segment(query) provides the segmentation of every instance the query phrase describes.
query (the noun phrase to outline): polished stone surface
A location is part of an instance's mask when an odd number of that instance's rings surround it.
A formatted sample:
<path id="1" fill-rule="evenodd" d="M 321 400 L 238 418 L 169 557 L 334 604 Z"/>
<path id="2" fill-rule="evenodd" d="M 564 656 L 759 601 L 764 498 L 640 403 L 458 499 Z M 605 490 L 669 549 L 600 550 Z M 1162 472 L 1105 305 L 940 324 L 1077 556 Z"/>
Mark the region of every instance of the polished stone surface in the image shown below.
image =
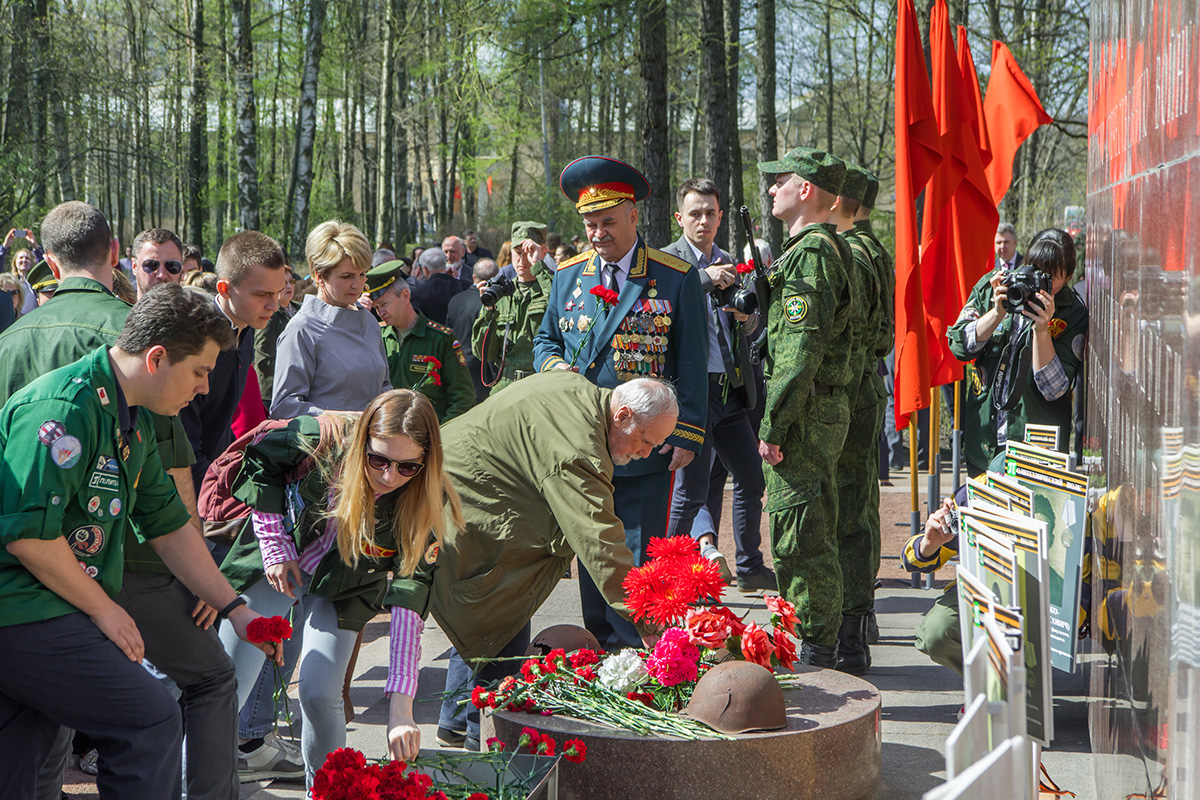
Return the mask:
<path id="1" fill-rule="evenodd" d="M 561 744 L 565 738 L 583 738 L 589 749 L 585 764 L 561 764 L 559 792 L 562 800 L 593 798 L 757 798 L 761 800 L 851 800 L 874 796 L 881 777 L 880 692 L 868 682 L 830 670 L 797 666 L 804 688 L 784 690 L 788 708 L 788 726 L 784 730 L 736 735 L 732 740 L 715 739 L 696 741 L 646 737 L 566 717 L 545 717 L 503 711 L 484 720 L 484 738 L 497 735 L 513 748 L 524 725 L 552 735 Z"/>

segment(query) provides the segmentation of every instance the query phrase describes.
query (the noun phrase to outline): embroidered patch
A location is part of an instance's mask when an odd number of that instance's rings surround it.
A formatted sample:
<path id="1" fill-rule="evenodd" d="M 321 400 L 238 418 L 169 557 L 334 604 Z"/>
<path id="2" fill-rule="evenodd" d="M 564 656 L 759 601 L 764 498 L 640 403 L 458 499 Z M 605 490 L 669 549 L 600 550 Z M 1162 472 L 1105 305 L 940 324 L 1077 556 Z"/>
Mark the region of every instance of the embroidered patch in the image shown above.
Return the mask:
<path id="1" fill-rule="evenodd" d="M 110 501 L 108 509 L 111 516 L 116 517 L 120 514 L 122 506 L 121 500 L 118 498 L 114 498 Z"/>
<path id="2" fill-rule="evenodd" d="M 71 435 L 64 435 L 59 437 L 50 445 L 51 457 L 56 466 L 66 470 L 75 466 L 80 460 L 82 453 L 81 443 L 77 438 Z"/>
<path id="3" fill-rule="evenodd" d="M 65 434 L 65 427 L 62 422 L 55 420 L 48 420 L 41 425 L 38 432 L 38 438 L 40 443 L 45 446 L 49 447 L 59 438 Z"/>
<path id="4" fill-rule="evenodd" d="M 110 404 L 110 401 L 106 389 L 103 387 L 97 387 L 97 393 L 101 403 L 104 407 Z"/>
<path id="5" fill-rule="evenodd" d="M 1071 345 L 1074 355 L 1081 360 L 1084 358 L 1085 336 L 1082 334 L 1078 334 L 1072 341 Z"/>
<path id="6" fill-rule="evenodd" d="M 436 561 L 440 550 L 438 544 L 434 543 L 427 548 L 424 558 L 427 564 L 434 564 Z"/>
<path id="7" fill-rule="evenodd" d="M 106 538 L 104 529 L 98 525 L 86 525 L 75 529 L 67 538 L 72 551 L 77 557 L 84 558 L 96 556 L 105 546 Z"/>
<path id="8" fill-rule="evenodd" d="M 92 496 L 87 503 L 87 512 L 95 514 L 100 509 L 101 501 L 98 496 Z"/>
<path id="9" fill-rule="evenodd" d="M 798 296 L 793 296 L 785 299 L 784 306 L 786 319 L 790 322 L 797 323 L 804 320 L 808 311 L 808 302 L 805 298 Z"/>
<path id="10" fill-rule="evenodd" d="M 116 493 L 119 491 L 120 482 L 118 477 L 112 476 L 95 470 L 91 475 L 88 484 L 89 488 Z"/>
<path id="11" fill-rule="evenodd" d="M 1067 324 L 1065 320 L 1053 318 L 1048 325 L 1048 329 L 1053 339 L 1056 338 L 1065 330 Z"/>
<path id="12" fill-rule="evenodd" d="M 101 455 L 98 459 L 94 469 L 98 471 L 102 471 L 115 474 L 119 474 L 119 465 L 116 459 Z"/>

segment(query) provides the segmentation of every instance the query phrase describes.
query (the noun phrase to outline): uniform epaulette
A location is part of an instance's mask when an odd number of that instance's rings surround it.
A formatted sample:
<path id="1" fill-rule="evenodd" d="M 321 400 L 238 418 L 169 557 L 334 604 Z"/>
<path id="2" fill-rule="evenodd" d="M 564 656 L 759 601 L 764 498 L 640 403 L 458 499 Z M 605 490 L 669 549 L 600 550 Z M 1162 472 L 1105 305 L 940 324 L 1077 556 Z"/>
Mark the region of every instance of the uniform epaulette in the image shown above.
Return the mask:
<path id="1" fill-rule="evenodd" d="M 686 272 L 691 269 L 691 265 L 684 260 L 662 251 L 652 248 L 647 248 L 649 258 L 653 261 L 669 267 L 680 272 Z"/>
<path id="2" fill-rule="evenodd" d="M 427 319 L 426 322 L 428 327 L 434 330 L 452 337 L 454 336 L 454 331 L 450 328 L 433 320 Z"/>
<path id="3" fill-rule="evenodd" d="M 561 270 L 574 265 L 585 261 L 592 255 L 592 251 L 590 250 L 583 252 L 558 263 L 557 269 Z"/>

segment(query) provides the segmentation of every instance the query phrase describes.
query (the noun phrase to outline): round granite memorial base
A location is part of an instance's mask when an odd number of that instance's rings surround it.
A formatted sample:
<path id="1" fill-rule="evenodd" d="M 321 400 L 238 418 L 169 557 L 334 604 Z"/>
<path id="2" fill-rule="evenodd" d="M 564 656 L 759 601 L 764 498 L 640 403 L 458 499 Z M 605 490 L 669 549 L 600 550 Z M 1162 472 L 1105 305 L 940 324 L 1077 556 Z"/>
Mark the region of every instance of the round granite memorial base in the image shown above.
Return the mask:
<path id="1" fill-rule="evenodd" d="M 874 686 L 856 677 L 827 669 L 796 667 L 801 689 L 785 689 L 788 723 L 785 729 L 736 735 L 731 740 L 711 739 L 691 741 L 660 737 L 647 737 L 565 716 L 542 716 L 503 711 L 483 717 L 483 741 L 497 735 L 510 751 L 515 748 L 523 726 L 554 736 L 560 747 L 566 738 L 581 738 L 587 743 L 587 760 L 581 764 L 560 764 L 559 799 L 566 800 L 638 800 L 642 798 L 796 800 L 854 800 L 874 796 L 881 777 L 880 695 Z"/>

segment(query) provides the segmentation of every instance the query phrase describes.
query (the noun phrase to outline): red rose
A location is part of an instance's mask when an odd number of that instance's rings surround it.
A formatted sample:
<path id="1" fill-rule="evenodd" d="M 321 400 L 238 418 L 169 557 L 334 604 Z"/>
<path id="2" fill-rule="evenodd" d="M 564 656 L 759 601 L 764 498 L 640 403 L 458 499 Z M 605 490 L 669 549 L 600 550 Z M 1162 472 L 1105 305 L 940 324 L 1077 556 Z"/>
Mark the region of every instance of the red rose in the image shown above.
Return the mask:
<path id="1" fill-rule="evenodd" d="M 758 664 L 769 669 L 773 648 L 769 637 L 765 631 L 752 621 L 746 628 L 742 635 L 741 649 L 745 659 Z"/>
<path id="2" fill-rule="evenodd" d="M 690 640 L 694 645 L 717 649 L 723 646 L 732 633 L 731 626 L 726 618 L 709 610 L 690 609 L 687 614 L 685 621 L 685 626 Z"/>
<path id="3" fill-rule="evenodd" d="M 569 739 L 564 742 L 563 756 L 569 761 L 573 763 L 581 763 L 585 761 L 587 748 L 586 743 L 580 739 Z"/>
<path id="4" fill-rule="evenodd" d="M 765 603 L 772 614 L 774 624 L 785 629 L 793 636 L 797 635 L 796 627 L 799 621 L 795 613 L 795 608 L 793 604 L 785 600 L 780 596 L 773 595 L 764 597 Z"/>
<path id="5" fill-rule="evenodd" d="M 795 644 L 793 640 L 783 628 L 776 628 L 774 632 L 775 657 L 779 664 L 785 669 L 791 670 L 796 660 L 796 653 Z"/>

